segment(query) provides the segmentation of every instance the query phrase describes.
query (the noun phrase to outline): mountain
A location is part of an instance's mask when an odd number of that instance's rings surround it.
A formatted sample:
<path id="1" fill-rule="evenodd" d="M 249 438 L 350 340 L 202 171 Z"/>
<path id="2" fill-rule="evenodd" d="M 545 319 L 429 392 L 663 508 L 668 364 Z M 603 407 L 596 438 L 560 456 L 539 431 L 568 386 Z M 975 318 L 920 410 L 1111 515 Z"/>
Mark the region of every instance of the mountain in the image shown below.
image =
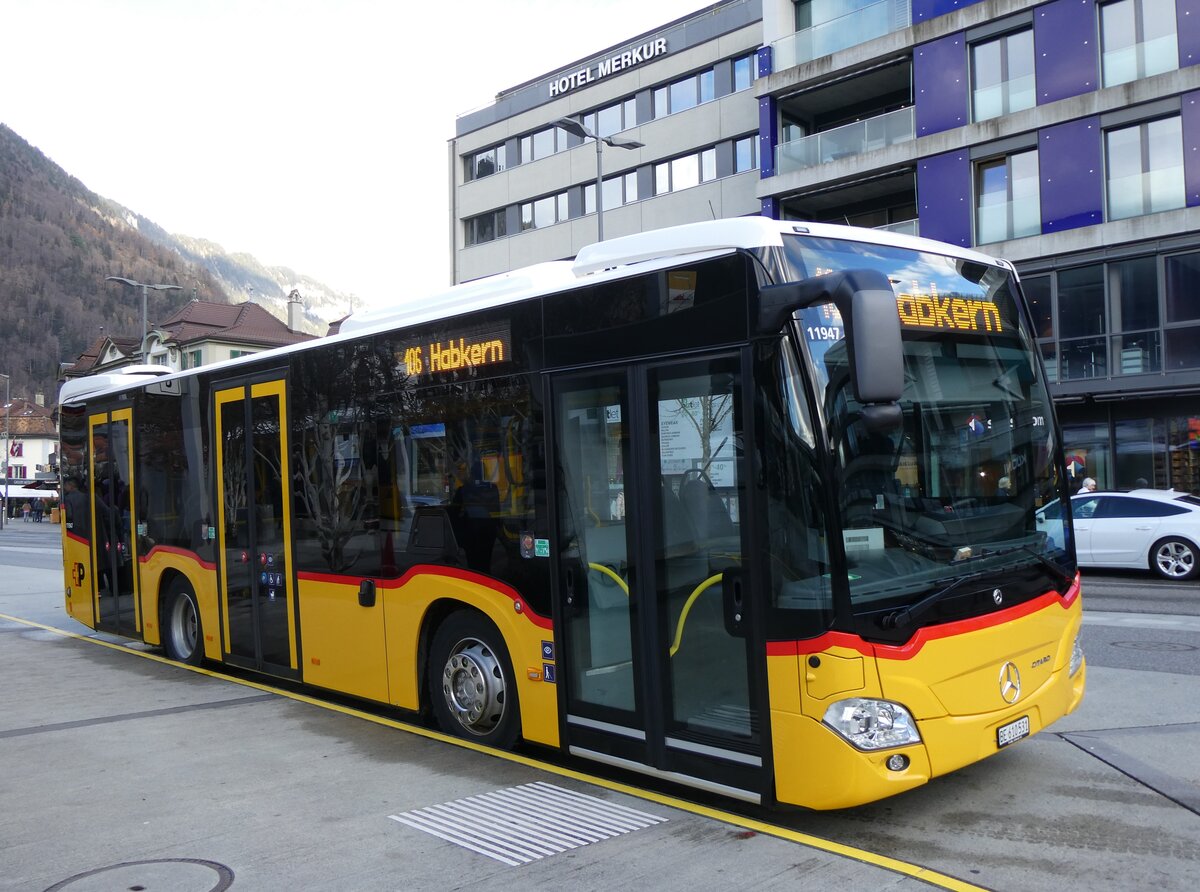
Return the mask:
<path id="1" fill-rule="evenodd" d="M 141 296 L 122 284 L 106 282 L 106 276 L 120 276 L 140 282 L 180 284 L 181 291 L 149 291 L 147 316 L 151 324 L 168 316 L 190 299 L 237 303 L 252 299 L 286 322 L 288 293 L 298 290 L 305 308 L 304 330 L 322 335 L 331 321 L 349 313 L 352 297 L 284 267 L 266 267 L 248 254 L 228 254 L 214 242 L 168 233 L 152 221 L 93 192 L 9 128 L 0 123 L 0 375 L 11 375 L 11 394 L 55 401 L 60 364 L 73 362 L 98 335 L 136 336 L 141 322 Z"/>

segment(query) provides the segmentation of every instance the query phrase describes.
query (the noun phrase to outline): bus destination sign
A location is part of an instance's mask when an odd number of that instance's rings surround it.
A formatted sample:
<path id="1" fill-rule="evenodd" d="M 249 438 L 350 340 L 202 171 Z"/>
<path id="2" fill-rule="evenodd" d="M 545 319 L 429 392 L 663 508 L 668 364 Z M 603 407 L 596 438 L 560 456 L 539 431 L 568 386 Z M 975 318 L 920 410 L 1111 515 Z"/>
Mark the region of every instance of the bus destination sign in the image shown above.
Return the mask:
<path id="1" fill-rule="evenodd" d="M 444 338 L 438 338 L 425 343 L 411 345 L 396 353 L 408 375 L 435 374 L 483 368 L 508 361 L 511 357 L 511 333 L 508 323 L 486 329 L 467 332 L 455 332 Z"/>
<path id="2" fill-rule="evenodd" d="M 897 307 L 901 322 L 905 326 L 946 330 L 1003 332 L 999 309 L 994 301 L 956 296 L 939 297 L 935 287 L 930 293 L 920 293 L 915 287 L 911 293 L 897 294 Z"/>

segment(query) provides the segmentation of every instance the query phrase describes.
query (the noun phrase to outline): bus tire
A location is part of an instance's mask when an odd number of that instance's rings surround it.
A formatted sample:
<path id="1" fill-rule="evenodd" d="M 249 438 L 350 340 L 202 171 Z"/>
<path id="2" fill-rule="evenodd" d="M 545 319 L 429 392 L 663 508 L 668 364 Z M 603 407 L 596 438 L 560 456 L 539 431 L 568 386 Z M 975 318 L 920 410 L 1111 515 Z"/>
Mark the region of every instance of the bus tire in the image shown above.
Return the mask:
<path id="1" fill-rule="evenodd" d="M 198 665 L 203 661 L 202 630 L 197 600 L 187 580 L 180 578 L 173 582 L 168 590 L 162 624 L 162 639 L 165 652 L 170 659 L 188 665 Z"/>
<path id="2" fill-rule="evenodd" d="M 519 706 L 511 662 L 499 631 L 488 619 L 473 611 L 458 611 L 447 617 L 435 632 L 430 649 L 429 683 L 432 706 L 438 725 L 445 733 L 507 750 L 516 742 L 520 732 Z"/>
<path id="3" fill-rule="evenodd" d="M 1169 580 L 1190 580 L 1200 574 L 1200 556 L 1195 545 L 1184 539 L 1177 537 L 1167 537 L 1155 543 L 1150 552 L 1149 559 L 1150 567 L 1162 578 Z"/>

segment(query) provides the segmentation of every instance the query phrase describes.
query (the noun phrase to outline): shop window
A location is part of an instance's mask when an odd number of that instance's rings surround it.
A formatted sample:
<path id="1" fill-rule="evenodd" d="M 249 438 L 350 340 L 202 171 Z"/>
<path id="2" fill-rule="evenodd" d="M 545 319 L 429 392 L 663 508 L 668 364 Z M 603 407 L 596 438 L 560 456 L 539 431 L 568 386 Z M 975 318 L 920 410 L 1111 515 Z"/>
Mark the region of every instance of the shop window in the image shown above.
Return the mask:
<path id="1" fill-rule="evenodd" d="M 1169 418 L 1167 424 L 1168 453 L 1170 464 L 1170 486 L 1176 490 L 1200 494 L 1200 416 L 1191 415 Z"/>
<path id="2" fill-rule="evenodd" d="M 1066 457 L 1067 472 L 1070 479 L 1069 487 L 1073 493 L 1088 476 L 1096 480 L 1100 489 L 1112 489 L 1111 456 L 1108 423 L 1095 423 L 1078 425 L 1063 425 L 1063 440 Z"/>
<path id="3" fill-rule="evenodd" d="M 1124 490 L 1150 487 L 1167 488 L 1166 447 L 1166 431 L 1162 422 L 1148 418 L 1144 419 L 1117 421 L 1114 426 L 1115 488 Z"/>

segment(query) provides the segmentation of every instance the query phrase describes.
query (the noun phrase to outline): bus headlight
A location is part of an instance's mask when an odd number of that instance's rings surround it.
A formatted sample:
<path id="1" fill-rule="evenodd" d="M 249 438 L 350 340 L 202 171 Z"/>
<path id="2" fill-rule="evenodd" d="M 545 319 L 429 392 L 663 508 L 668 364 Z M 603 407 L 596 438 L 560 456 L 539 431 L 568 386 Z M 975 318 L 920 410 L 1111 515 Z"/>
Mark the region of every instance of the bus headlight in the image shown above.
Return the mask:
<path id="1" fill-rule="evenodd" d="M 859 698 L 853 698 L 835 702 L 827 708 L 823 722 L 856 747 L 863 750 L 877 750 L 921 742 L 920 736 L 910 713 L 901 705 L 890 701 Z"/>
<path id="2" fill-rule="evenodd" d="M 1077 634 L 1074 640 L 1072 653 L 1069 665 L 1069 674 L 1072 678 L 1076 674 L 1082 665 L 1084 658 L 1081 642 L 1081 630 Z"/>

